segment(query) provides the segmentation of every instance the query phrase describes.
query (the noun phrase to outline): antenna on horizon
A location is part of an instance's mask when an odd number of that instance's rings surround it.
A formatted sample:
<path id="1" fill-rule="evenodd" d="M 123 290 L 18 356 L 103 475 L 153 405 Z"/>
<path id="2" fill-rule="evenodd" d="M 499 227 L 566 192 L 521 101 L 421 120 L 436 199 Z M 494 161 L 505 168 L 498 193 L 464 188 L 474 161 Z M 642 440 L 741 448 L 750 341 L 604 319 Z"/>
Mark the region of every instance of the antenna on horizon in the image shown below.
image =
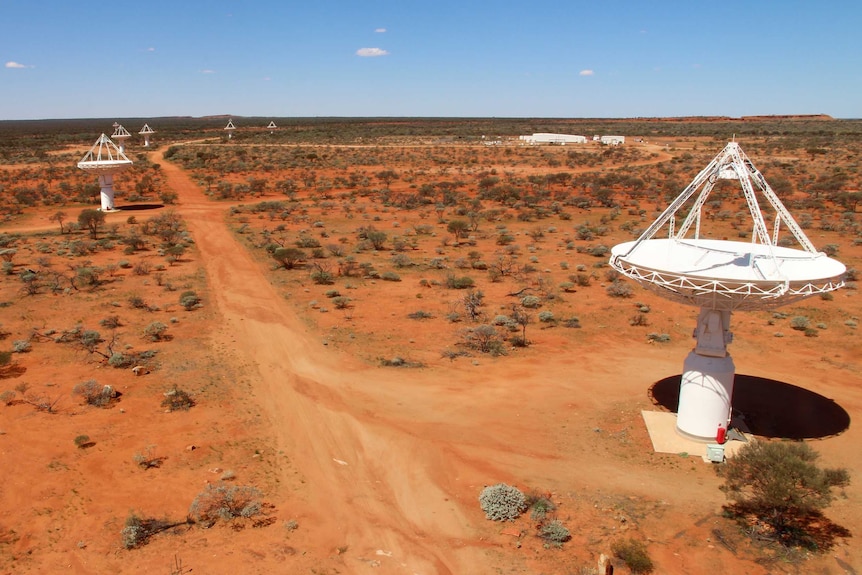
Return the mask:
<path id="1" fill-rule="evenodd" d="M 144 136 L 144 147 L 148 147 L 150 144 L 150 136 L 156 132 L 145 123 L 142 129 L 138 133 Z"/>
<path id="2" fill-rule="evenodd" d="M 121 153 L 124 153 L 124 145 L 125 140 L 131 137 L 131 134 L 121 125 L 115 122 L 114 125 L 115 129 L 111 137 L 119 142 L 117 145 Z"/>

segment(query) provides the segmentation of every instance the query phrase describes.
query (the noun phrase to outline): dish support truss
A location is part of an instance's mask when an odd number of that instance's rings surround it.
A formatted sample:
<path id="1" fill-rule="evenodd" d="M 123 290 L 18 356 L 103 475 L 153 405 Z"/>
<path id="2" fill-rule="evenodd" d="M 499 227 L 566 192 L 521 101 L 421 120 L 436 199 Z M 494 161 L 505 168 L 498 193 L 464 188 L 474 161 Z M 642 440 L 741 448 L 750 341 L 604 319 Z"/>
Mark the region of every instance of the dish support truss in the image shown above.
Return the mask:
<path id="1" fill-rule="evenodd" d="M 754 226 L 752 241 L 771 247 L 777 245 L 780 227 L 783 222 L 804 251 L 817 255 L 816 249 L 757 169 L 736 142 L 730 142 L 694 179 L 683 191 L 643 233 L 624 257 L 636 250 L 641 243 L 654 237 L 665 225 L 669 225 L 669 237 L 679 240 L 684 238 L 694 224 L 694 238 L 699 239 L 702 210 L 716 183 L 721 179 L 738 179 L 740 183 Z M 771 237 L 769 233 L 755 193 L 755 185 L 775 211 L 776 216 Z M 678 230 L 674 231 L 676 214 L 698 191 L 702 187 L 691 209 Z"/>
<path id="2" fill-rule="evenodd" d="M 694 179 L 633 244 L 627 252 L 615 255 L 610 262 L 615 269 L 669 299 L 700 306 L 700 311 L 693 335 L 697 343 L 685 360 L 681 378 L 676 430 L 683 435 L 705 441 L 715 440 L 720 428 L 727 429 L 730 423 L 735 372 L 735 366 L 726 348 L 733 338 L 729 328 L 731 312 L 737 310 L 764 309 L 790 303 L 816 294 L 834 290 L 844 285 L 840 279 L 824 280 L 818 283 L 804 281 L 792 282 L 779 276 L 772 281 L 752 281 L 720 279 L 659 270 L 631 263 L 628 257 L 646 241 L 652 239 L 667 225 L 670 240 L 683 243 L 693 227 L 693 239 L 699 239 L 703 207 L 717 182 L 722 179 L 738 179 L 753 222 L 752 242 L 765 246 L 765 257 L 776 271 L 780 268 L 774 251 L 782 224 L 788 229 L 804 251 L 814 258 L 821 256 L 758 170 L 735 142 L 730 142 Z M 771 235 L 759 206 L 755 189 L 759 190 L 776 214 Z M 675 231 L 676 215 L 693 197 L 694 203 L 682 223 Z"/>
<path id="3" fill-rule="evenodd" d="M 102 211 L 111 211 L 115 209 L 114 201 L 113 178 L 114 174 L 125 169 L 133 164 L 124 153 L 104 132 L 76 166 L 81 169 L 92 172 L 97 174 L 100 186 L 100 202 Z"/>

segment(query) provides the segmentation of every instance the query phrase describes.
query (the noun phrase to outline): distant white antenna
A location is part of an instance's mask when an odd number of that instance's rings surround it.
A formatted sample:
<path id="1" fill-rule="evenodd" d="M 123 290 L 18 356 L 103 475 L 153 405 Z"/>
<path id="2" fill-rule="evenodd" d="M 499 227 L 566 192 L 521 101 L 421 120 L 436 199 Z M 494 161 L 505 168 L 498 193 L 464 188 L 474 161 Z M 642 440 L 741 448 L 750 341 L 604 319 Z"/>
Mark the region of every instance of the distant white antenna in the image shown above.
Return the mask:
<path id="1" fill-rule="evenodd" d="M 270 131 L 270 134 L 273 134 L 277 127 L 274 121 L 271 121 L 267 127 Z"/>
<path id="2" fill-rule="evenodd" d="M 726 347 L 732 340 L 730 317 L 732 311 L 769 309 L 835 290 L 844 286 L 845 265 L 818 252 L 757 169 L 736 142 L 730 142 L 647 229 L 637 240 L 613 246 L 610 266 L 662 296 L 675 301 L 701 307 L 694 334 L 696 345 L 685 361 L 680 387 L 677 428 L 683 434 L 700 439 L 715 439 L 718 426 L 727 430 L 730 421 L 735 367 Z M 752 221 L 751 242 L 701 238 L 701 213 L 713 188 L 719 180 L 738 180 L 747 204 Z M 760 209 L 757 198 L 757 191 L 776 213 L 771 234 Z M 778 240 L 781 225 L 791 234 L 802 249 L 780 246 Z M 659 239 L 658 232 L 666 226 L 670 229 L 669 237 Z M 680 226 L 673 226 L 677 214 L 685 218 Z"/>
<path id="3" fill-rule="evenodd" d="M 233 123 L 231 118 L 224 129 L 225 130 L 226 130 L 228 135 L 228 139 L 232 139 L 232 133 L 236 128 Z"/>
<path id="4" fill-rule="evenodd" d="M 107 136 L 103 133 L 91 148 L 77 165 L 80 169 L 97 174 L 99 179 L 102 211 L 114 211 L 113 175 L 131 166 L 133 162 L 127 158 L 123 151 Z"/>
<path id="5" fill-rule="evenodd" d="M 144 136 L 144 147 L 148 147 L 150 143 L 150 136 L 156 132 L 145 123 L 143 127 L 139 132 L 139 134 Z"/>
<path id="6" fill-rule="evenodd" d="M 117 147 L 118 145 L 120 153 L 124 153 L 124 141 L 132 136 L 122 125 L 115 123 L 115 128 L 114 132 L 111 137 L 118 142 Z"/>

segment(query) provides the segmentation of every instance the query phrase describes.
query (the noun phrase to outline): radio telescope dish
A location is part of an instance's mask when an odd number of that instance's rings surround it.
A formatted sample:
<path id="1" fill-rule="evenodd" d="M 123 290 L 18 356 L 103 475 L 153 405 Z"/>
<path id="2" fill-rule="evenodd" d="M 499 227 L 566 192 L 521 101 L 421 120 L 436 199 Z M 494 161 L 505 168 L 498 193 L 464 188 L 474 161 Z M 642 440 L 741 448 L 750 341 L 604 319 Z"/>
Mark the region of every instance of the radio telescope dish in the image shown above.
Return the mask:
<path id="1" fill-rule="evenodd" d="M 277 126 L 274 121 L 270 121 L 270 122 L 266 128 L 270 130 L 270 134 L 272 134 L 275 132 L 273 131 L 277 129 Z"/>
<path id="2" fill-rule="evenodd" d="M 78 168 L 98 175 L 100 185 L 101 211 L 114 211 L 113 175 L 131 166 L 133 162 L 127 158 L 123 151 L 107 136 L 103 133 L 91 148 L 77 164 Z"/>
<path id="3" fill-rule="evenodd" d="M 144 124 L 143 128 L 137 133 L 144 136 L 144 147 L 148 147 L 150 143 L 150 136 L 156 132 L 152 128 L 147 125 L 149 124 Z"/>
<path id="4" fill-rule="evenodd" d="M 131 134 L 121 125 L 115 123 L 115 130 L 110 138 L 117 140 L 118 144 L 117 145 L 120 152 L 124 152 L 125 140 L 131 137 Z"/>
<path id="5" fill-rule="evenodd" d="M 233 123 L 231 118 L 229 121 L 227 125 L 225 126 L 224 130 L 226 130 L 228 135 L 228 139 L 232 139 L 232 134 L 233 132 L 236 128 Z"/>
<path id="6" fill-rule="evenodd" d="M 818 252 L 766 181 L 736 142 L 730 142 L 694 179 L 637 240 L 613 246 L 610 264 L 614 269 L 660 295 L 671 300 L 701 307 L 693 336 L 698 342 L 686 359 L 680 388 L 677 428 L 682 434 L 705 440 L 715 438 L 718 427 L 728 428 L 730 420 L 735 367 L 726 347 L 732 340 L 730 317 L 732 311 L 770 309 L 841 288 L 846 268 L 842 263 Z M 701 238 L 702 211 L 710 194 L 720 180 L 738 180 L 747 204 L 752 224 L 752 241 L 748 242 Z M 775 216 L 771 234 L 759 205 L 757 191 L 765 199 Z M 779 246 L 779 236 L 783 225 L 799 247 Z M 666 238 L 655 238 L 666 226 L 669 232 Z M 682 223 L 675 229 L 677 214 L 684 215 Z"/>

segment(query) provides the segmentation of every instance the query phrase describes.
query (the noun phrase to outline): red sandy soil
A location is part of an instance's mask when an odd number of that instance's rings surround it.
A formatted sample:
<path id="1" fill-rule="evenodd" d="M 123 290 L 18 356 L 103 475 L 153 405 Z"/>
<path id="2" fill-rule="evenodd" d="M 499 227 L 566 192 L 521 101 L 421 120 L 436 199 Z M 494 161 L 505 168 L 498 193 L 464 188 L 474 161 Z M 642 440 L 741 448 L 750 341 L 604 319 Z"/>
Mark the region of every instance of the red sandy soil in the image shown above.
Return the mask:
<path id="1" fill-rule="evenodd" d="M 154 156 L 179 198 L 178 207 L 196 243 L 197 253 L 180 265 L 183 280 L 205 296 L 203 310 L 158 312 L 153 318 L 180 317 L 171 327 L 174 340 L 160 347 L 162 369 L 141 378 L 87 360 L 61 346 L 46 342 L 19 361 L 23 370 L 0 381 L 0 391 L 25 380 L 36 387 L 49 380 L 67 392 L 75 383 L 90 378 L 115 385 L 124 395 L 110 410 L 85 407 L 66 397 L 58 414 L 41 413 L 22 403 L 0 408 L 0 460 L 5 471 L 0 494 L 0 573 L 168 573 L 178 559 L 187 573 L 573 574 L 593 565 L 614 540 L 627 536 L 646 541 L 658 574 L 862 573 L 862 547 L 853 536 L 826 553 L 792 561 L 759 564 L 757 550 L 719 513 L 724 500 L 715 471 L 697 457 L 654 454 L 639 410 L 655 409 L 646 393 L 651 384 L 679 372 L 688 342 L 661 347 L 645 345 L 630 332 L 608 327 L 571 349 L 553 330 L 532 333 L 538 343 L 517 357 L 445 360 L 417 369 L 388 369 L 369 365 L 358 341 L 340 340 L 329 346 L 324 326 L 316 330 L 270 281 L 268 268 L 240 245 L 225 223 L 225 205 L 209 201 L 181 169 Z M 753 337 L 733 345 L 738 372 L 788 382 L 832 399 L 851 415 L 849 429 L 814 443 L 825 465 L 848 467 L 853 481 L 826 514 L 857 537 L 862 531 L 862 431 L 852 423 L 861 412 L 860 347 L 854 337 L 828 350 L 809 339 Z M 272 524 L 179 528 L 156 535 L 142 549 L 124 550 L 119 535 L 130 509 L 149 516 L 182 521 L 194 496 L 224 471 L 233 469 L 238 483 L 258 486 L 268 504 Z M 477 502 L 483 486 L 500 482 L 551 495 L 573 538 L 561 548 L 543 546 L 528 516 L 508 525 L 487 521 Z M 96 321 L 108 311 L 90 308 L 72 311 L 57 304 L 31 309 L 18 306 L 2 309 L 4 328 L 20 321 L 40 328 Z M 166 413 L 157 406 L 162 392 L 175 383 L 194 388 L 197 405 L 188 412 Z M 693 323 L 695 310 L 667 305 L 661 321 L 684 332 Z M 143 471 L 134 465 L 131 455 L 150 445 L 166 460 L 161 468 Z M 439 339 L 432 351 L 437 355 L 446 336 L 424 333 L 414 355 L 423 357 L 422 343 Z M 148 300 L 175 300 L 153 286 L 138 285 Z M 87 449 L 75 449 L 72 438 L 87 432 L 96 445 Z M 31 229 L 48 224 L 45 213 L 24 224 Z M 363 329 L 384 334 L 389 326 L 383 323 Z M 598 303 L 591 313 L 598 322 L 604 310 Z M 109 221 L 124 221 L 128 214 L 109 214 Z M 742 314 L 740 325 L 754 324 Z"/>

